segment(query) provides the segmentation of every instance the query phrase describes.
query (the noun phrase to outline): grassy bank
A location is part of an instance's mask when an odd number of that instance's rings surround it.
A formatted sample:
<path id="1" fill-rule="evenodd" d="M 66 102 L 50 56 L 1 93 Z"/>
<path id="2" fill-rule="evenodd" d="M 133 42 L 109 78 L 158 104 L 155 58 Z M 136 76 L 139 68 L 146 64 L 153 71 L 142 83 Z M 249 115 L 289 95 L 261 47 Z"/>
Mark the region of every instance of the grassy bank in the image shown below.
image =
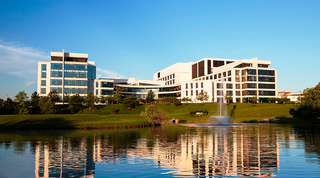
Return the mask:
<path id="1" fill-rule="evenodd" d="M 99 109 L 95 109 L 91 112 L 85 111 L 81 114 L 59 115 L 0 115 L 0 129 L 78 129 L 99 128 L 130 127 L 145 126 L 149 125 L 139 114 L 144 110 L 146 105 L 141 105 L 135 108 L 131 111 L 127 111 L 124 105 L 118 104 L 113 105 L 109 105 Z M 300 119 L 294 118 L 289 114 L 289 109 L 293 107 L 292 103 L 286 105 L 265 103 L 252 106 L 252 104 L 242 103 L 228 105 L 229 115 L 234 106 L 235 108 L 234 122 L 254 122 L 266 118 L 281 118 L 280 121 L 285 123 L 292 122 L 319 122 L 319 120 Z M 215 103 L 209 103 L 204 105 L 198 104 L 192 104 L 186 105 L 184 104 L 176 108 L 172 105 L 160 104 L 156 105 L 162 109 L 168 113 L 168 119 L 176 118 L 184 121 L 188 123 L 197 122 L 203 122 L 207 121 L 209 116 L 216 114 L 218 105 Z M 208 110 L 209 112 L 208 116 L 198 117 L 194 117 L 190 116 L 190 111 L 196 111 L 199 110 Z M 114 115 L 111 114 L 111 108 L 113 107 L 117 109 L 117 113 Z"/>

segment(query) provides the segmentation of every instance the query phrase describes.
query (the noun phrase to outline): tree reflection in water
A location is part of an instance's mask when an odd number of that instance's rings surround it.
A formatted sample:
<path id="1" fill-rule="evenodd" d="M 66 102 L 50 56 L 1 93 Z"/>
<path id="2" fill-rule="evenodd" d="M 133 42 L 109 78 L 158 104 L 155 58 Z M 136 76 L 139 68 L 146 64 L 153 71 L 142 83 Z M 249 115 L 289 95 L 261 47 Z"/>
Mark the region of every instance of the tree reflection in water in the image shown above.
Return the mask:
<path id="1" fill-rule="evenodd" d="M 151 128 L 110 130 L 74 131 L 26 132 L 0 132 L 0 149 L 14 149 L 14 153 L 18 155 L 23 155 L 29 146 L 31 153 L 35 155 L 35 177 L 73 177 L 92 176 L 95 174 L 96 164 L 118 165 L 120 164 L 131 164 L 134 159 L 146 159 L 153 160 L 153 164 L 164 170 L 169 169 L 171 173 L 178 175 L 199 177 L 204 176 L 210 177 L 223 176 L 246 176 L 267 177 L 274 176 L 279 170 L 279 140 L 286 142 L 293 136 L 297 139 L 304 140 L 306 153 L 320 154 L 319 148 L 320 144 L 320 132 L 318 127 L 312 127 L 269 124 L 251 125 L 232 127 L 190 127 L 174 125 L 169 125 Z M 290 145 L 287 145 L 289 150 Z"/>

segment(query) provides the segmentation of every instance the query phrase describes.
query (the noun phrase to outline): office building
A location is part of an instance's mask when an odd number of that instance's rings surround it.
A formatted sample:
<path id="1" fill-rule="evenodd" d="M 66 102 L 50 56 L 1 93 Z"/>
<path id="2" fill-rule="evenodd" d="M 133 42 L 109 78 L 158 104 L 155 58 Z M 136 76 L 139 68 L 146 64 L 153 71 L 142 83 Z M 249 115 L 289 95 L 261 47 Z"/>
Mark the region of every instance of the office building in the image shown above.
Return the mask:
<path id="1" fill-rule="evenodd" d="M 204 58 L 193 63 L 178 63 L 173 65 L 154 74 L 154 80 L 163 81 L 170 85 L 175 78 L 179 75 L 179 79 L 173 83 L 181 85 L 181 98 L 186 97 L 191 98 L 194 102 L 200 102 L 195 100 L 197 95 L 201 92 L 206 92 L 209 96 L 208 102 L 218 102 L 221 100 L 225 102 L 225 98 L 226 94 L 232 96 L 232 102 L 250 102 L 250 98 L 257 95 L 258 101 L 267 102 L 267 98 L 276 98 L 277 94 L 277 71 L 273 68 L 269 68 L 271 61 L 265 61 L 259 60 L 257 58 L 239 60 L 214 58 Z M 184 70 L 182 73 L 181 67 L 183 65 Z M 183 78 L 180 78 L 180 74 L 183 74 Z"/>
<path id="2" fill-rule="evenodd" d="M 94 86 L 94 80 L 96 77 L 96 67 L 94 61 L 88 61 L 88 54 L 76 53 L 69 53 L 62 51 L 64 52 L 51 52 L 51 58 L 50 62 L 38 61 L 38 79 L 37 92 L 39 93 L 40 97 L 47 96 L 48 93 L 55 90 L 59 95 L 60 98 L 63 102 L 64 95 L 73 95 L 78 93 L 80 96 L 84 97 L 89 91 L 93 92 Z"/>

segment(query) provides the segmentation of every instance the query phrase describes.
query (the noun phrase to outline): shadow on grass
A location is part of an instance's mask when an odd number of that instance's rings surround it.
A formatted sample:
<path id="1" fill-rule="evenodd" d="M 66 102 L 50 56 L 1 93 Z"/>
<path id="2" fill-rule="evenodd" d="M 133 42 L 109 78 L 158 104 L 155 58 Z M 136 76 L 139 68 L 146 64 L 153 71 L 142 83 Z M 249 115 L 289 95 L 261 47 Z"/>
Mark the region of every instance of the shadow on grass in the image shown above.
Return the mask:
<path id="1" fill-rule="evenodd" d="M 68 121 L 60 117 L 55 117 L 57 118 L 39 119 L 27 119 L 20 121 L 16 122 L 12 121 L 13 122 L 8 122 L 1 124 L 0 125 L 0 129 L 3 130 L 31 130 L 35 129 L 36 130 L 63 129 L 74 129 L 75 127 L 75 125 L 70 121 Z"/>
<path id="2" fill-rule="evenodd" d="M 282 116 L 280 117 L 276 117 L 279 119 L 279 123 L 320 123 L 320 119 L 314 118 L 304 118 L 288 117 Z"/>

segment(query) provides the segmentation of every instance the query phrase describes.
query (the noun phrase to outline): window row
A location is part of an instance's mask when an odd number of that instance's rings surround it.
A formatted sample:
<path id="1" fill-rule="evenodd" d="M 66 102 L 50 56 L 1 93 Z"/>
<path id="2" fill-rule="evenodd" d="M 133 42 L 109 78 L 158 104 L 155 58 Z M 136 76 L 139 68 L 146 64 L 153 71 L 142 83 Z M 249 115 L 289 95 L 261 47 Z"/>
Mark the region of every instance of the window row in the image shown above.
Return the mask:
<path id="1" fill-rule="evenodd" d="M 204 86 L 203 82 L 201 82 L 200 85 L 201 88 L 205 87 Z M 190 88 L 193 89 L 193 83 L 190 83 Z M 198 88 L 198 83 L 195 83 L 195 88 Z M 186 83 L 186 89 L 188 89 L 188 83 Z"/>
<path id="2" fill-rule="evenodd" d="M 166 76 L 160 79 L 162 81 L 167 81 L 175 78 L 175 73 L 172 74 L 167 76 Z M 159 73 L 157 74 L 159 75 Z M 158 76 L 158 77 L 159 77 L 160 76 Z"/>
<path id="3" fill-rule="evenodd" d="M 71 94 L 87 94 L 87 88 L 64 88 L 64 93 Z M 50 91 L 54 91 L 54 89 L 57 93 L 62 94 L 62 88 L 58 87 L 52 87 L 51 86 Z"/>
<path id="4" fill-rule="evenodd" d="M 64 70 L 79 70 L 86 71 L 87 69 L 87 65 L 79 64 L 65 64 L 64 66 Z M 51 63 L 51 70 L 62 70 L 63 64 L 61 63 Z"/>

